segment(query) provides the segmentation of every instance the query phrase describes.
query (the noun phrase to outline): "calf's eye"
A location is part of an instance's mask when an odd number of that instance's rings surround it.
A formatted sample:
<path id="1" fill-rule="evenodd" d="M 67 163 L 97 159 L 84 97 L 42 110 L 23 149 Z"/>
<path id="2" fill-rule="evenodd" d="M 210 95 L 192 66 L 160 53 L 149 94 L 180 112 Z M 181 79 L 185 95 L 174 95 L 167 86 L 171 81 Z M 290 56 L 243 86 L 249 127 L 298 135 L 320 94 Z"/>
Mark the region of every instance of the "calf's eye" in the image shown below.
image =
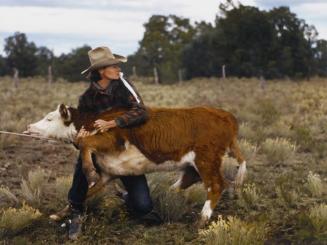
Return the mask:
<path id="1" fill-rule="evenodd" d="M 53 120 L 48 118 L 47 121 L 49 121 L 49 122 Z"/>

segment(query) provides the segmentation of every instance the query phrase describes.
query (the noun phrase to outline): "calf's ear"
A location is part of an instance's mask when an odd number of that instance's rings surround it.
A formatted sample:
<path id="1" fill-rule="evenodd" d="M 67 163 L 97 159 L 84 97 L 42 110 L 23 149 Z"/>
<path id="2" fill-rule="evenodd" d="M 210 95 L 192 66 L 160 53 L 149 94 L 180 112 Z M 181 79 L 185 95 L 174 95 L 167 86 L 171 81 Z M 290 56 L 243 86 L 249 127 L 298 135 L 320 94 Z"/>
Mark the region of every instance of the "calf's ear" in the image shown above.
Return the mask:
<path id="1" fill-rule="evenodd" d="M 69 110 L 68 110 L 64 104 L 60 104 L 59 107 L 59 112 L 64 121 L 70 121 L 71 118 Z"/>

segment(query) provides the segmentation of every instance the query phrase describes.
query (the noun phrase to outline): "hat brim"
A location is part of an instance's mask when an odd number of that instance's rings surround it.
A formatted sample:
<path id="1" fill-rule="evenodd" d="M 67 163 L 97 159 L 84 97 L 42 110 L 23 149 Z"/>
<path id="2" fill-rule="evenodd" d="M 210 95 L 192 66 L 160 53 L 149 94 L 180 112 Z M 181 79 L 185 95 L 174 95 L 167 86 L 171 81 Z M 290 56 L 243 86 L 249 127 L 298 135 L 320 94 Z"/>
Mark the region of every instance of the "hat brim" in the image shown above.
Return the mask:
<path id="1" fill-rule="evenodd" d="M 86 75 L 90 72 L 98 69 L 104 67 L 111 65 L 120 64 L 118 63 L 123 63 L 127 62 L 127 58 L 123 56 L 115 54 L 113 54 L 115 58 L 113 59 L 107 59 L 103 61 L 98 62 L 92 65 L 86 69 L 81 72 L 82 75 Z"/>

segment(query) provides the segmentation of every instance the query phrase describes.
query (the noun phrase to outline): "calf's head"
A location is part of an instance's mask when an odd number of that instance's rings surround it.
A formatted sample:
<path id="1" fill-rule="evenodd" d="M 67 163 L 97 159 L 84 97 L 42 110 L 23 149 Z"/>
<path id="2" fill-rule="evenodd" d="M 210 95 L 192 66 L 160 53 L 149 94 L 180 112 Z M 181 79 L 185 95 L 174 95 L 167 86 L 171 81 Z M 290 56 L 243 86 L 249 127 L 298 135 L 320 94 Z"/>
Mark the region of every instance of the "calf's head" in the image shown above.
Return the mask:
<path id="1" fill-rule="evenodd" d="M 64 104 L 60 104 L 55 111 L 48 113 L 44 118 L 37 122 L 32 124 L 28 125 L 27 129 L 24 133 L 30 134 L 32 135 L 45 137 L 54 138 L 62 140 L 70 140 L 72 141 L 75 136 L 77 132 L 75 127 L 72 121 L 72 117 L 70 112 L 68 108 Z"/>

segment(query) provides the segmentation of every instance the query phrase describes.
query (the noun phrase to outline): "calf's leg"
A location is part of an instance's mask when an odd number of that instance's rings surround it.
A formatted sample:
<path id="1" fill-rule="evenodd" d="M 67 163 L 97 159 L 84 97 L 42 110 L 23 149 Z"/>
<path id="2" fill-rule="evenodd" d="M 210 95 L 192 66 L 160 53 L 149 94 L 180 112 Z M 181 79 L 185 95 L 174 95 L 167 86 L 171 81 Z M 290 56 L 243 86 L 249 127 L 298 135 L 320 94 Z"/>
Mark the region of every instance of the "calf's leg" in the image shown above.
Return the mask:
<path id="1" fill-rule="evenodd" d="M 221 161 L 221 157 L 220 157 L 214 161 L 207 161 L 200 159 L 196 162 L 197 168 L 199 169 L 199 173 L 202 179 L 205 189 L 207 193 L 207 199 L 205 203 L 201 212 L 201 216 L 198 222 L 197 226 L 200 228 L 204 226 L 209 220 L 211 216 L 213 211 L 217 204 L 220 198 L 221 194 L 225 187 L 225 184 L 222 176 L 220 170 Z"/>
<path id="2" fill-rule="evenodd" d="M 201 179 L 197 171 L 194 167 L 190 166 L 187 166 L 183 171 L 180 177 L 170 188 L 174 190 L 185 189 L 186 189 L 195 183 L 201 181 Z"/>
<path id="3" fill-rule="evenodd" d="M 99 181 L 100 177 L 95 168 L 93 164 L 92 157 L 92 153 L 90 149 L 86 147 L 82 147 L 81 150 L 82 163 L 82 167 L 83 171 L 88 183 L 88 187 L 89 189 L 91 188 Z"/>

